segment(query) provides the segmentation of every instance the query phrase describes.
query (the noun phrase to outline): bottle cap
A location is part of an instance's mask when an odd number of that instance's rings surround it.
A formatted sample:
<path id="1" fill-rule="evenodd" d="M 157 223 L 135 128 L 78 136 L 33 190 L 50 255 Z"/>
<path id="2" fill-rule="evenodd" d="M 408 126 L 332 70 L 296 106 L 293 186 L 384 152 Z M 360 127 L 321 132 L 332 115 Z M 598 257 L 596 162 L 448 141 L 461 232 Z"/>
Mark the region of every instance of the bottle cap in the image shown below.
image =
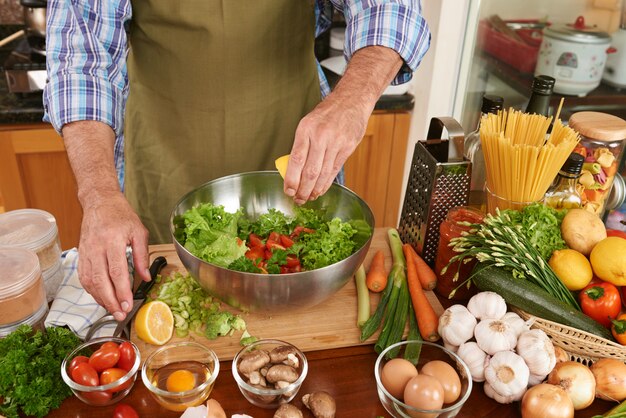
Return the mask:
<path id="1" fill-rule="evenodd" d="M 552 94 L 555 83 L 555 78 L 545 75 L 538 75 L 533 80 L 532 87 L 532 91 L 536 93 L 550 95 Z"/>
<path id="2" fill-rule="evenodd" d="M 504 99 L 502 97 L 493 95 L 484 95 L 483 98 L 481 111 L 483 114 L 492 113 L 496 113 L 503 108 Z"/>
<path id="3" fill-rule="evenodd" d="M 571 174 L 577 175 L 581 173 L 584 161 L 584 158 L 580 153 L 572 152 L 566 161 L 562 166 L 561 171 Z"/>

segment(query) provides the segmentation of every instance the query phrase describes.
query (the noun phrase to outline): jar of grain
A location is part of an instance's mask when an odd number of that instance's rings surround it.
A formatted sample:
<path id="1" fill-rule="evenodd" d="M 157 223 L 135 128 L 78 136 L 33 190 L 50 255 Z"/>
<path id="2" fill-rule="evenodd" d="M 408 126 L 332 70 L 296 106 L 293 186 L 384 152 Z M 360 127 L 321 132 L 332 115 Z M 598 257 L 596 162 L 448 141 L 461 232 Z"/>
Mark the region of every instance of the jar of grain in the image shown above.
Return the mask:
<path id="1" fill-rule="evenodd" d="M 41 269 L 44 272 L 58 264 L 61 256 L 61 248 L 56 220 L 53 215 L 45 211 L 37 209 L 19 209 L 0 214 L 0 245 L 6 246 L 27 248 L 35 252 L 38 256 Z"/>
<path id="2" fill-rule="evenodd" d="M 41 271 L 37 255 L 31 250 L 13 247 L 0 247 L 0 295 L 0 329 L 9 326 L 14 326 L 22 323 L 41 309 L 44 304 L 47 308 L 47 303 Z"/>
<path id="3" fill-rule="evenodd" d="M 48 302 L 51 302 L 56 296 L 56 294 L 63 280 L 64 276 L 63 268 L 61 259 L 59 259 L 57 263 L 53 266 L 42 272 L 43 280 Z"/>
<path id="4" fill-rule="evenodd" d="M 19 327 L 23 325 L 30 325 L 33 331 L 45 331 L 45 320 L 47 315 L 49 311 L 48 304 L 43 304 L 38 311 L 37 311 L 32 315 L 22 321 L 10 325 L 4 326 L 0 326 L 0 338 L 4 338 L 14 331 Z"/>

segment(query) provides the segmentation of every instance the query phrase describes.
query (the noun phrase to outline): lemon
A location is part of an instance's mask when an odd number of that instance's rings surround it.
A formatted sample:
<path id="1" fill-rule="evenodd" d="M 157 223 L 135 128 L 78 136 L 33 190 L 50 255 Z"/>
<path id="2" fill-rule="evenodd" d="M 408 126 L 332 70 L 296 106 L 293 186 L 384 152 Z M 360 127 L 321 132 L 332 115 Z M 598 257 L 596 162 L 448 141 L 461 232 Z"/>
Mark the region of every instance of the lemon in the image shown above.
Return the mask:
<path id="1" fill-rule="evenodd" d="M 618 237 L 607 237 L 596 244 L 593 248 L 590 255 L 591 264 L 594 272 L 599 278 L 618 286 L 626 286 L 626 239 Z"/>
<path id="2" fill-rule="evenodd" d="M 582 253 L 572 249 L 564 249 L 562 250 L 557 250 L 553 252 L 549 261 L 549 265 L 557 276 L 569 290 L 573 291 L 582 289 L 589 284 L 592 279 L 593 274 L 590 262 Z"/>
<path id="3" fill-rule="evenodd" d="M 164 345 L 172 336 L 174 328 L 174 319 L 171 310 L 167 304 L 161 301 L 152 301 L 143 305 L 138 311 L 135 318 L 135 327 L 137 335 L 140 339 L 150 344 L 157 345 Z"/>
<path id="4" fill-rule="evenodd" d="M 193 389 L 196 385 L 196 380 L 194 374 L 188 370 L 181 369 L 175 371 L 169 375 L 166 381 L 166 387 L 168 391 L 173 392 L 182 392 L 187 391 Z"/>
<path id="5" fill-rule="evenodd" d="M 289 154 L 282 156 L 275 160 L 275 165 L 279 173 L 284 180 L 289 160 Z"/>

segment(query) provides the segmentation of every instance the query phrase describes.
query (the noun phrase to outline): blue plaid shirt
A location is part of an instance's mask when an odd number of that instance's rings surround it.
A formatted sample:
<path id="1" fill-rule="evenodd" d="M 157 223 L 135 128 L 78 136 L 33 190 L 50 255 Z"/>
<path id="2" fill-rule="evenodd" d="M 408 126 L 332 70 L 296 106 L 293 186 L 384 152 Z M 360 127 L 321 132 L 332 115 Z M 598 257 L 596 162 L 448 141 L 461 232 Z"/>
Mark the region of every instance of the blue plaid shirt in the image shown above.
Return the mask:
<path id="1" fill-rule="evenodd" d="M 126 64 L 127 50 L 127 25 L 132 18 L 131 0 L 48 0 L 47 37 L 47 60 L 48 81 L 44 89 L 45 121 L 50 122 L 59 133 L 64 124 L 81 120 L 95 120 L 108 124 L 116 132 L 115 153 L 115 163 L 121 188 L 124 182 L 123 131 L 125 104 L 129 89 Z M 316 37 L 331 27 L 331 6 L 344 13 L 346 21 L 346 39 L 344 54 L 347 60 L 360 48 L 376 45 L 392 48 L 403 58 L 405 64 L 392 83 L 399 84 L 408 82 L 428 49 L 430 42 L 430 32 L 422 16 L 419 0 L 316 0 Z M 322 98 L 331 91 L 319 64 L 318 68 Z"/>

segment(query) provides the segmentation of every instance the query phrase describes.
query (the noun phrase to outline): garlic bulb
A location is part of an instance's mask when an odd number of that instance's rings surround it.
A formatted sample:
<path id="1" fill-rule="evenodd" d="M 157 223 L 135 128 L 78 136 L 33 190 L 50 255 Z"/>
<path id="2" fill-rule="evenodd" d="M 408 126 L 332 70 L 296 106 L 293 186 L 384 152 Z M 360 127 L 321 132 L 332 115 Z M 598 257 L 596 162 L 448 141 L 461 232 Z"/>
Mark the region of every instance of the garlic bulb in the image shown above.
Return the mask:
<path id="1" fill-rule="evenodd" d="M 447 343 L 449 342 L 444 341 L 444 347 L 450 351 L 454 352 L 452 353 L 457 353 L 459 346 L 457 346 Z"/>
<path id="2" fill-rule="evenodd" d="M 479 347 L 489 355 L 493 355 L 500 351 L 513 350 L 517 343 L 517 337 L 513 328 L 508 323 L 501 320 L 491 319 L 486 319 L 479 322 L 474 329 L 474 336 Z"/>
<path id="3" fill-rule="evenodd" d="M 530 387 L 535 386 L 543 382 L 547 377 L 547 375 L 538 375 L 530 373 L 528 386 Z"/>
<path id="4" fill-rule="evenodd" d="M 550 373 L 556 364 L 556 359 L 554 347 L 551 341 L 544 331 L 538 329 L 535 329 L 522 332 L 518 339 L 517 346 L 517 352 L 524 360 L 528 366 L 531 374 L 540 375 L 546 375 Z"/>
<path id="5" fill-rule="evenodd" d="M 528 386 L 530 373 L 528 367 L 522 358 L 518 355 L 511 351 L 501 351 L 492 356 L 485 369 L 485 379 L 499 395 L 506 397 L 518 395 Z"/>
<path id="6" fill-rule="evenodd" d="M 506 303 L 503 297 L 494 292 L 488 291 L 484 291 L 473 296 L 469 301 L 466 308 L 471 312 L 473 316 L 480 320 L 487 319 L 501 319 L 507 311 Z"/>
<path id="7" fill-rule="evenodd" d="M 512 395 L 506 396 L 501 395 L 495 391 L 491 385 L 487 381 L 484 384 L 484 391 L 487 396 L 495 400 L 501 404 L 508 404 L 516 401 L 521 400 L 526 391 L 526 388 L 523 389 L 518 393 Z"/>
<path id="8" fill-rule="evenodd" d="M 476 319 L 468 310 L 465 306 L 458 304 L 448 307 L 439 319 L 438 332 L 445 344 L 446 343 L 453 346 L 459 346 L 474 336 L 474 329 L 477 323 Z"/>
<path id="9" fill-rule="evenodd" d="M 500 320 L 507 322 L 512 327 L 515 332 L 517 338 L 524 331 L 530 329 L 529 324 L 522 319 L 519 315 L 514 312 L 507 312 Z"/>
<path id="10" fill-rule="evenodd" d="M 484 351 L 482 351 L 476 342 L 471 341 L 463 344 L 458 348 L 457 355 L 466 363 L 470 370 L 472 380 L 476 382 L 483 382 L 485 379 L 484 375 L 485 363 L 487 355 Z"/>

